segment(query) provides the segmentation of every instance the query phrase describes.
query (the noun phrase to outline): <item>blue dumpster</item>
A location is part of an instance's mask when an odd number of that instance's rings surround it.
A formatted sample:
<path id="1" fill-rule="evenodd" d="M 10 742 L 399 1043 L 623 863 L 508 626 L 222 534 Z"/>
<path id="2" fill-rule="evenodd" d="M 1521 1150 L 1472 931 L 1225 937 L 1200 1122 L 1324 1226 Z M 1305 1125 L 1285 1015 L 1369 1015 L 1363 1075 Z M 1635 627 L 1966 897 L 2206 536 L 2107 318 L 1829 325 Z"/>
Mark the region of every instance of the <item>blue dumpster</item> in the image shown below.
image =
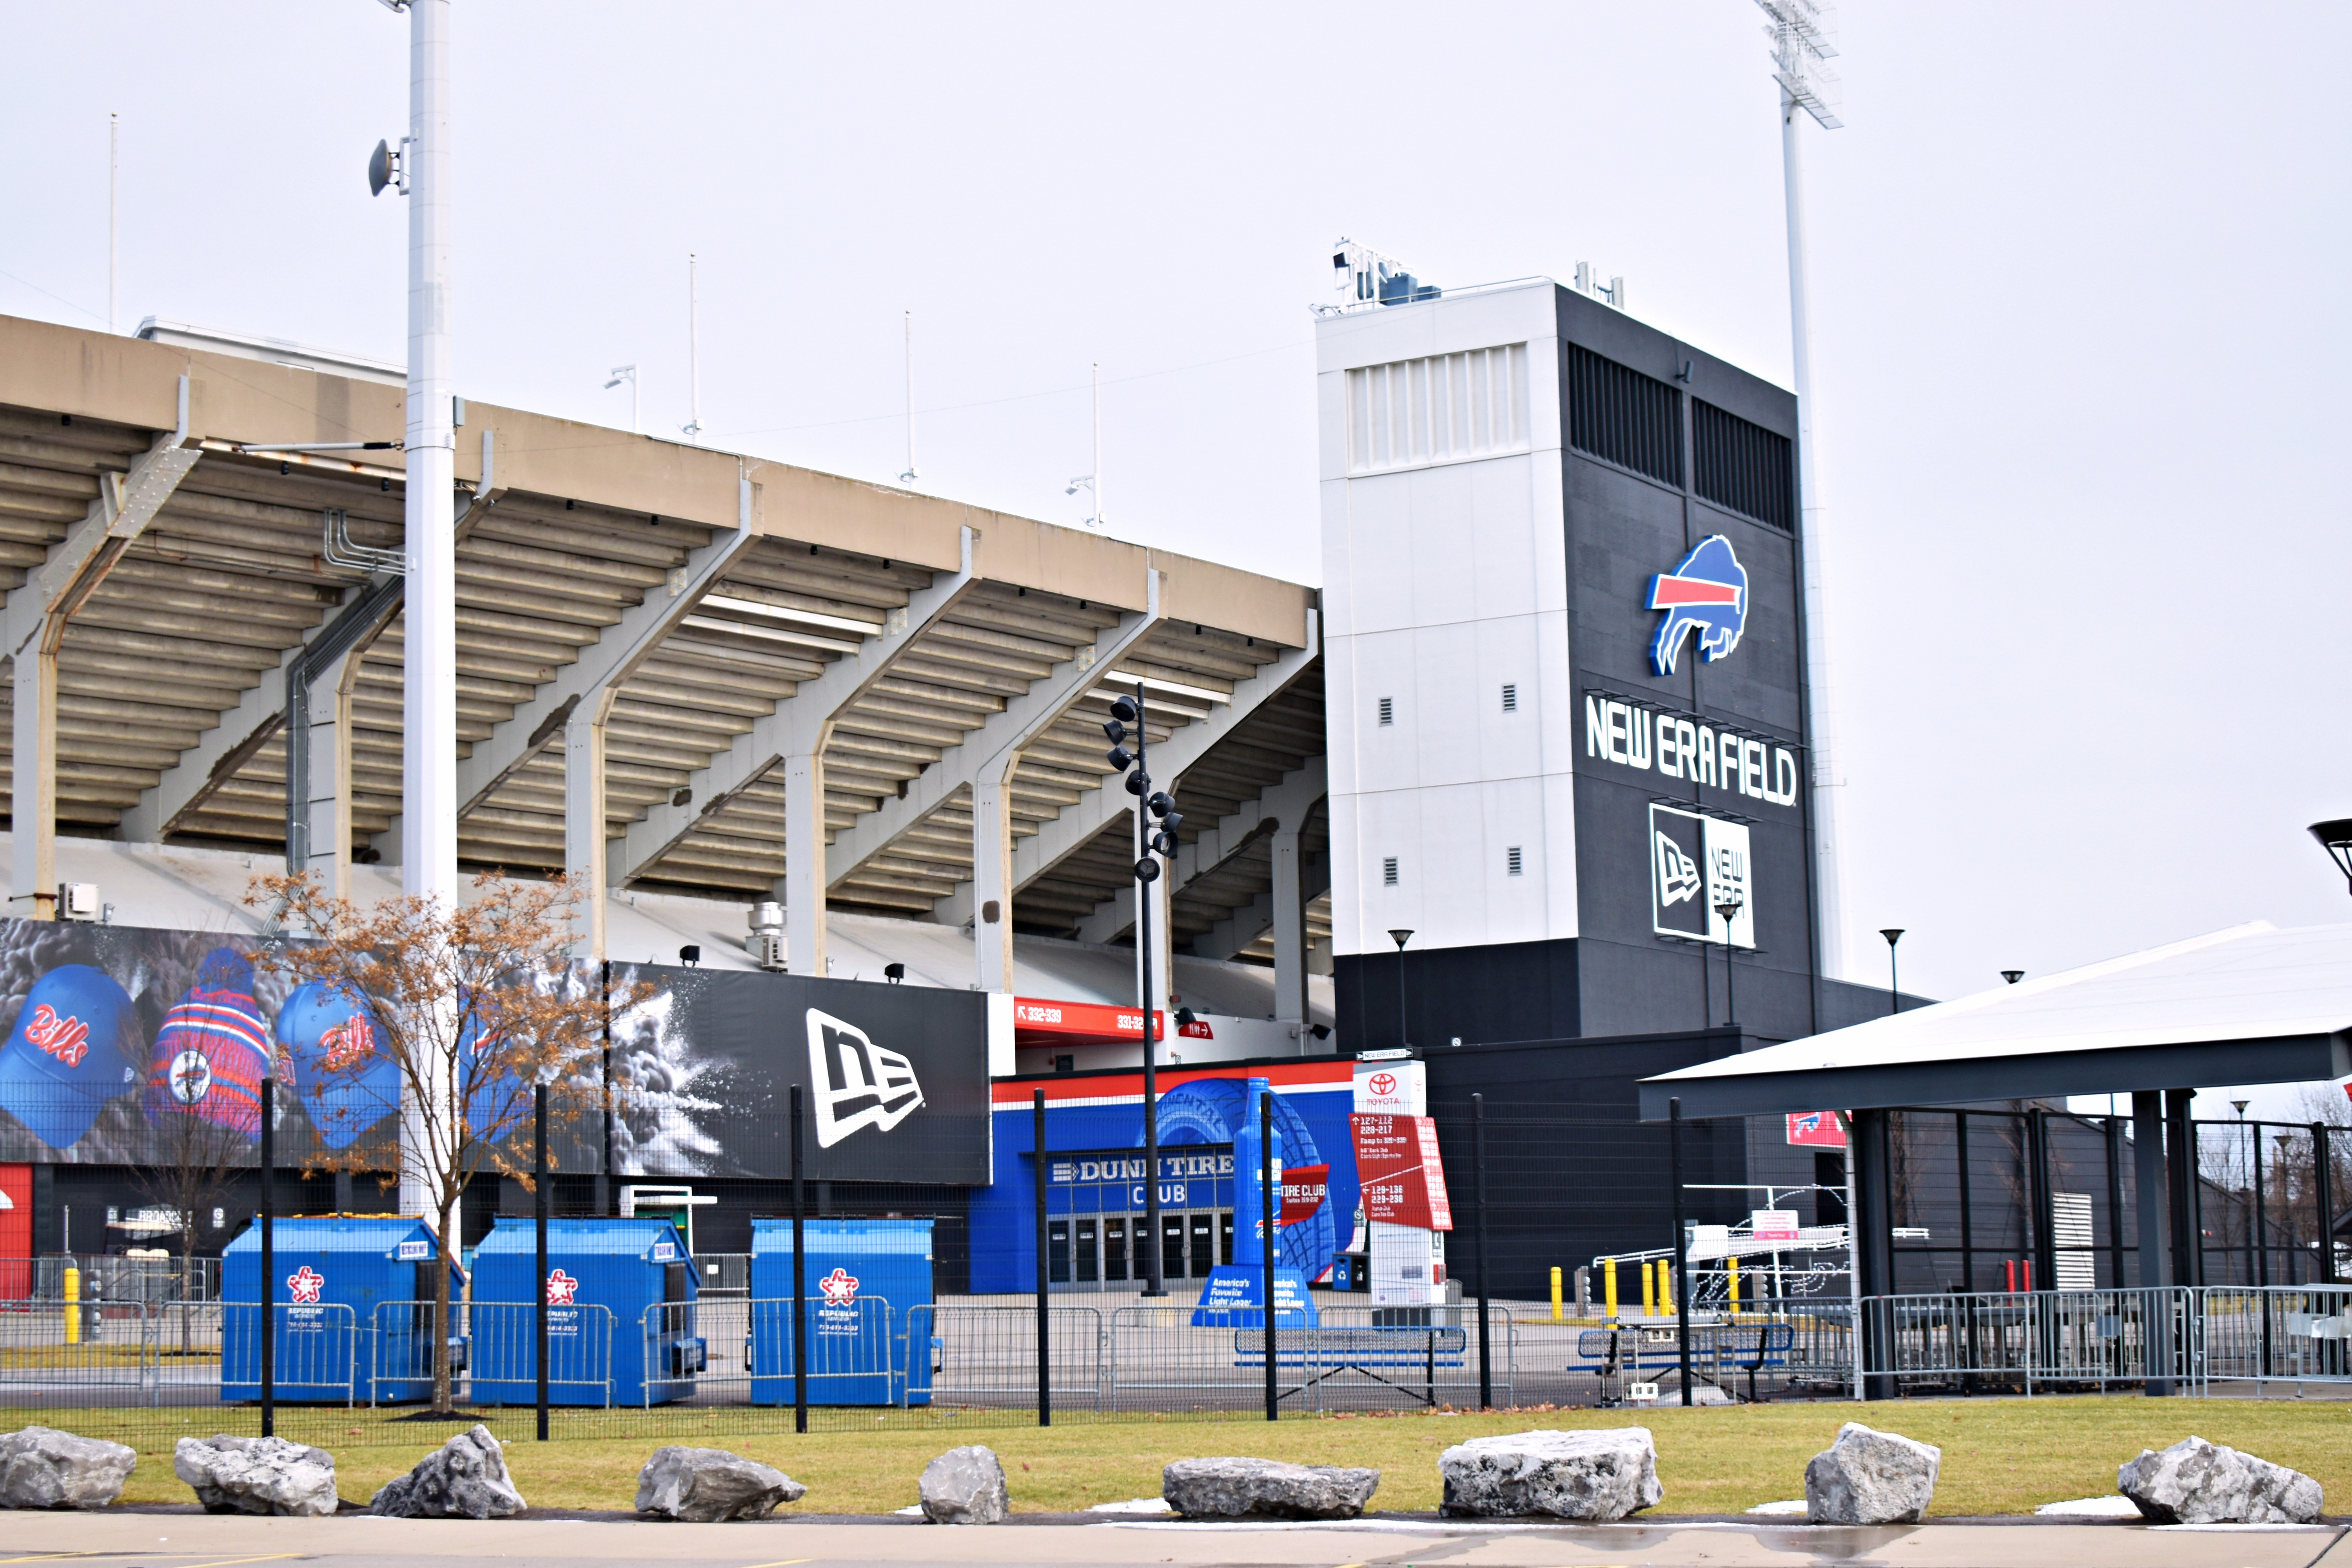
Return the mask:
<path id="1" fill-rule="evenodd" d="M 432 1268 L 436 1248 L 432 1233 L 418 1218 L 388 1216 L 284 1217 L 274 1222 L 274 1394 L 283 1400 L 354 1402 L 371 1397 L 370 1379 L 379 1378 L 373 1397 L 395 1402 L 430 1397 Z M 222 1397 L 226 1401 L 258 1400 L 260 1394 L 260 1229 L 257 1221 L 224 1249 L 222 1275 L 223 1323 Z M 454 1307 L 463 1300 L 462 1280 L 453 1267 L 450 1296 Z"/>
<path id="2" fill-rule="evenodd" d="M 637 1218 L 569 1218 L 550 1220 L 548 1279 L 537 1281 L 534 1221 L 501 1217 L 476 1250 L 471 1327 L 474 1400 L 480 1405 L 528 1405 L 536 1403 L 536 1310 L 542 1289 L 549 1307 L 550 1403 L 567 1405 L 652 1405 L 690 1396 L 703 1366 L 704 1346 L 697 1330 L 698 1285 L 692 1262 L 675 1227 L 666 1220 Z"/>
<path id="3" fill-rule="evenodd" d="M 931 1220 L 845 1219 L 804 1221 L 808 1397 L 811 1404 L 835 1405 L 929 1405 L 930 1398 L 932 1322 Z M 754 1405 L 788 1405 L 793 1402 L 792 1236 L 790 1220 L 754 1220 L 751 1270 L 751 1312 L 750 1356 Z"/>

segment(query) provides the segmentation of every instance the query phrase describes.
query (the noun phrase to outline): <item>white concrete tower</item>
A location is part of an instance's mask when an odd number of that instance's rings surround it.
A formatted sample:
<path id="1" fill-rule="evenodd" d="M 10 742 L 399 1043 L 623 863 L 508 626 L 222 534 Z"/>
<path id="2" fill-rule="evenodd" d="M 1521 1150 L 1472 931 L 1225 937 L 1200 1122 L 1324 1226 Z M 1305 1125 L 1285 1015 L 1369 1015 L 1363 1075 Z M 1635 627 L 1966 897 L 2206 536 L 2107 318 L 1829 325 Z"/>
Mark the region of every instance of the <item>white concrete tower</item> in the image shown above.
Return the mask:
<path id="1" fill-rule="evenodd" d="M 1394 953 L 1390 929 L 1411 928 L 1413 951 L 1575 938 L 1579 914 L 1571 773 L 1575 704 L 1569 656 L 1556 288 L 1541 279 L 1523 286 L 1323 317 L 1318 328 L 1318 407 L 1335 955 Z"/>

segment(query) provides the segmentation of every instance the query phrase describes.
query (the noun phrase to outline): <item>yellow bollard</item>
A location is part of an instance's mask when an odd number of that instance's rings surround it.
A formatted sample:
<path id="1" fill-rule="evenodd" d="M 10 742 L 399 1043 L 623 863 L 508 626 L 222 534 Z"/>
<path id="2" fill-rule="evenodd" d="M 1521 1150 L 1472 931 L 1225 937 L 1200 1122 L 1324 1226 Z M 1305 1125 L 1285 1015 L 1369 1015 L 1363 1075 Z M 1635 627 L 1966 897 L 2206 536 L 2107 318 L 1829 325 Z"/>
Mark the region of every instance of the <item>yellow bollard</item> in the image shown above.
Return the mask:
<path id="1" fill-rule="evenodd" d="M 1645 1261 L 1640 1265 L 1642 1279 L 1643 1315 L 1646 1318 L 1656 1316 L 1655 1288 L 1655 1278 L 1649 1262 Z"/>
<path id="2" fill-rule="evenodd" d="M 1674 1288 L 1670 1260 L 1661 1258 L 1657 1262 L 1658 1284 L 1658 1311 L 1661 1316 L 1673 1316 L 1675 1311 L 1673 1293 Z"/>
<path id="3" fill-rule="evenodd" d="M 1739 1283 L 1738 1258 L 1730 1255 L 1727 1259 L 1728 1310 L 1736 1315 L 1739 1310 Z"/>
<path id="4" fill-rule="evenodd" d="M 1556 1324 L 1564 1321 L 1562 1288 L 1562 1269 L 1555 1265 L 1550 1269 L 1550 1293 L 1552 1320 Z"/>
<path id="5" fill-rule="evenodd" d="M 69 1265 L 63 1270 L 62 1286 L 66 1311 L 64 1315 L 65 1341 L 68 1344 L 79 1344 L 81 1338 L 81 1316 L 79 1305 L 80 1294 L 80 1279 L 79 1268 Z"/>
<path id="6" fill-rule="evenodd" d="M 1603 1258 L 1603 1279 L 1605 1317 L 1611 1323 L 1617 1321 L 1619 1302 L 1616 1258 Z"/>

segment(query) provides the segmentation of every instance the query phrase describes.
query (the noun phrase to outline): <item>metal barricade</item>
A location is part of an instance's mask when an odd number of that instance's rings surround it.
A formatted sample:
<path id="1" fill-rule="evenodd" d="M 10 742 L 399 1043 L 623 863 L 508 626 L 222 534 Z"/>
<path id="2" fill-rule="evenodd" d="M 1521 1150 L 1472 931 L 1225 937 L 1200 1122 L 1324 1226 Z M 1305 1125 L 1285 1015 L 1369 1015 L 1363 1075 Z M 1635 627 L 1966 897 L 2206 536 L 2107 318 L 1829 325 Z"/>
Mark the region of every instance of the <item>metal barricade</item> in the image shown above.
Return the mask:
<path id="1" fill-rule="evenodd" d="M 274 1351 L 271 1383 L 275 1397 L 293 1402 L 325 1402 L 340 1396 L 347 1406 L 353 1405 L 365 1381 L 365 1341 L 352 1308 L 341 1303 L 278 1303 L 268 1308 Z M 263 1309 L 257 1303 L 230 1303 L 222 1304 L 221 1394 L 226 1401 L 259 1397 Z"/>
<path id="2" fill-rule="evenodd" d="M 929 1354 L 931 1400 L 936 1405 L 1034 1409 L 1037 1390 L 1036 1312 L 1034 1307 L 926 1305 L 909 1310 L 907 1329 L 908 1355 Z M 1098 1308 L 1055 1305 L 1048 1308 L 1047 1336 L 1052 1399 L 1056 1407 L 1106 1409 L 1108 1341 Z"/>
<path id="3" fill-rule="evenodd" d="M 2038 1385 L 2105 1388 L 2112 1384 L 2172 1383 L 2189 1392 L 2200 1377 L 2200 1328 L 2195 1301 L 2186 1289 L 2159 1288 L 2145 1289 L 1957 1293 L 1865 1298 L 1864 1376 L 1890 1377 L 1912 1386 L 1933 1384 L 1969 1389 L 1985 1384 L 2019 1386 L 2030 1396 Z"/>
<path id="4" fill-rule="evenodd" d="M 712 1345 L 729 1346 L 740 1342 L 741 1328 L 748 1319 L 745 1300 L 705 1298 L 701 1300 L 650 1303 L 642 1310 L 636 1329 L 641 1357 L 637 1403 L 644 1407 L 688 1400 L 702 1404 L 749 1404 L 749 1362 L 709 1352 Z M 735 1331 L 730 1337 L 721 1337 L 722 1328 Z"/>
<path id="5" fill-rule="evenodd" d="M 806 1363 L 810 1404 L 823 1405 L 888 1405 L 904 1404 L 907 1365 L 900 1318 L 887 1297 L 861 1294 L 847 1302 L 829 1302 L 820 1295 L 808 1297 L 806 1306 L 812 1329 L 807 1341 Z M 793 1401 L 793 1302 L 791 1298 L 752 1299 L 747 1302 L 750 1331 L 743 1353 L 751 1374 L 751 1401 L 762 1405 L 791 1405 Z"/>
<path id="6" fill-rule="evenodd" d="M 536 1303 L 474 1302 L 466 1305 L 462 1330 L 453 1325 L 452 1335 L 463 1334 L 469 1396 L 479 1405 L 529 1405 L 536 1403 L 539 1307 Z M 614 1357 L 614 1319 L 608 1306 L 590 1304 L 549 1308 L 549 1384 L 551 1400 L 570 1406 L 613 1407 L 615 1393 Z M 429 1317 L 431 1303 L 387 1303 L 386 1307 L 424 1305 Z M 419 1337 L 429 1357 L 430 1329 Z M 424 1362 L 425 1378 L 431 1378 L 430 1359 Z"/>
<path id="7" fill-rule="evenodd" d="M 2209 1385 L 2215 1381 L 2252 1383 L 2257 1398 L 2271 1382 L 2326 1384 L 2352 1383 L 2352 1286 L 2201 1287 L 2195 1291 L 2203 1337 L 2203 1380 Z"/>
<path id="8" fill-rule="evenodd" d="M 63 1405 L 103 1392 L 100 1404 L 121 1404 L 125 1390 L 152 1394 L 157 1386 L 159 1367 L 154 1308 L 142 1302 L 64 1302 L 53 1300 L 16 1300 L 0 1301 L 0 1386 L 5 1389 L 5 1403 L 15 1405 Z"/>

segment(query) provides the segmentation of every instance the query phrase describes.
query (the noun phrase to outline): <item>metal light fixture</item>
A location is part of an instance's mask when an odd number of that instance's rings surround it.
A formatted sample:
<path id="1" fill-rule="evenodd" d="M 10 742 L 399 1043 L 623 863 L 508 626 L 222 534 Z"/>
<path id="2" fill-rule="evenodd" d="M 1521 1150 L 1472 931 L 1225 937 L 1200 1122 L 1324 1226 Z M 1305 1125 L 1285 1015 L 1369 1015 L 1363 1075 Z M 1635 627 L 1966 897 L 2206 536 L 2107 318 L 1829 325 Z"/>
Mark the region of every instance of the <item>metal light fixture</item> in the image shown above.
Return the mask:
<path id="1" fill-rule="evenodd" d="M 893 962 L 885 965 L 883 972 L 887 981 L 893 985 L 903 983 L 906 975 L 906 964 L 902 962 Z"/>
<path id="2" fill-rule="evenodd" d="M 1407 1026 L 1406 986 L 1404 964 L 1402 954 L 1408 942 L 1414 933 L 1411 928 L 1392 928 L 1388 931 L 1397 946 L 1399 960 L 1398 971 L 1400 1003 L 1399 1022 L 1400 1046 L 1409 1046 L 1409 1031 Z"/>
<path id="3" fill-rule="evenodd" d="M 1900 1010 L 1900 998 L 1895 953 L 1896 945 L 1905 931 L 1903 928 L 1882 928 L 1880 933 L 1887 942 L 1890 952 L 1890 1015 Z"/>
<path id="4" fill-rule="evenodd" d="M 1732 922 L 1744 906 L 1740 900 L 1728 899 L 1714 906 L 1715 912 L 1722 918 L 1726 925 L 1725 941 L 1727 983 L 1727 1027 L 1738 1028 L 1733 969 L 1733 944 L 1730 932 Z"/>
<path id="5" fill-rule="evenodd" d="M 1148 741 L 1143 682 L 1138 679 L 1134 696 L 1118 696 L 1110 704 L 1111 720 L 1103 725 L 1104 733 L 1115 743 L 1106 756 L 1113 769 L 1126 773 L 1125 788 L 1138 798 L 1136 837 L 1139 854 L 1135 862 L 1139 1000 L 1142 1018 L 1146 1170 L 1144 1234 L 1150 1239 L 1145 1253 L 1144 1297 L 1165 1297 L 1161 1240 L 1155 1010 L 1153 1006 L 1151 902 L 1145 889 L 1161 875 L 1160 858 L 1175 851 L 1174 829 L 1182 821 L 1170 795 L 1153 791 L 1148 773 Z M 1177 1010 L 1179 1026 L 1193 1020 L 1189 1009 Z"/>
<path id="6" fill-rule="evenodd" d="M 2004 980 L 2010 984 L 2014 985 L 2021 980 L 2026 972 L 2021 969 L 2005 969 L 2000 972 Z"/>
<path id="7" fill-rule="evenodd" d="M 2311 825 L 2308 830 L 2326 851 L 2347 878 L 2348 889 L 2352 889 L 2352 817 L 2318 822 Z"/>

